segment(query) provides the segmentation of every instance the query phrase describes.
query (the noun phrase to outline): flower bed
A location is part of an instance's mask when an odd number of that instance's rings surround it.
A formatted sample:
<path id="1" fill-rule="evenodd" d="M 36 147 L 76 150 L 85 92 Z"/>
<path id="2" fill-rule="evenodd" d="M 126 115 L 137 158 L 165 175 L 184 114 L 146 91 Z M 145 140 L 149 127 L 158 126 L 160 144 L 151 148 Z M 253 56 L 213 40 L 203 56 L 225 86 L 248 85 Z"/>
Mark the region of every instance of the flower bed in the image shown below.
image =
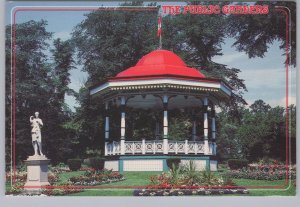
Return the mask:
<path id="1" fill-rule="evenodd" d="M 159 175 L 149 177 L 150 185 L 143 189 L 138 189 L 134 190 L 133 195 L 136 196 L 175 196 L 200 195 L 211 195 L 234 194 L 245 194 L 249 192 L 245 187 L 233 186 L 235 185 L 230 178 L 217 176 L 209 171 L 204 171 L 200 172 L 196 170 L 194 162 L 191 161 L 188 165 L 184 166 L 175 166 L 167 173 L 162 173 Z"/>
<path id="2" fill-rule="evenodd" d="M 210 188 L 204 187 L 206 188 L 201 187 L 193 189 L 189 188 L 193 186 L 188 186 L 188 189 L 181 188 L 177 189 L 138 189 L 134 190 L 133 195 L 136 196 L 182 196 L 203 195 L 213 195 L 234 194 L 247 194 L 250 192 L 246 189 L 241 187 L 236 187 L 230 186 L 230 188 Z"/>
<path id="3" fill-rule="evenodd" d="M 17 171 L 11 175 L 11 173 L 10 172 L 6 172 L 6 182 L 10 182 L 11 181 L 11 177 L 13 178 L 16 183 L 22 183 L 24 182 L 25 184 L 27 177 L 27 172 L 25 171 Z"/>
<path id="4" fill-rule="evenodd" d="M 99 185 L 114 182 L 120 181 L 126 179 L 121 174 L 117 172 L 113 172 L 110 170 L 106 170 L 98 171 L 91 169 L 87 170 L 84 175 L 71 177 L 69 180 L 73 185 L 77 185 L 90 186 Z"/>
<path id="5" fill-rule="evenodd" d="M 69 194 L 74 193 L 82 192 L 83 190 L 83 188 L 79 188 L 72 186 L 72 183 L 70 182 L 66 182 L 58 185 L 48 186 L 42 190 L 42 194 L 44 194 L 48 196 L 60 196 Z"/>
<path id="6" fill-rule="evenodd" d="M 286 178 L 286 171 L 280 170 L 273 171 L 255 170 L 232 170 L 225 173 L 225 175 L 229 177 L 239 179 L 243 178 L 246 179 L 265 180 L 281 180 Z M 295 171 L 291 171 L 291 175 L 292 179 L 295 179 L 296 175 L 296 173 Z"/>
<path id="7" fill-rule="evenodd" d="M 25 171 L 17 171 L 14 176 L 14 173 L 12 176 L 13 180 L 14 178 L 15 183 L 17 183 L 19 185 L 24 185 L 27 179 L 27 172 Z M 59 181 L 59 176 L 52 172 L 49 172 L 48 175 L 48 180 L 50 184 L 54 184 L 55 182 Z M 8 183 L 11 179 L 11 175 L 8 171 L 6 174 L 6 180 Z"/>
<path id="8" fill-rule="evenodd" d="M 56 166 L 54 167 L 49 167 L 49 171 L 54 172 L 52 173 L 57 173 L 57 174 L 65 172 L 71 172 L 71 171 L 68 166 Z"/>

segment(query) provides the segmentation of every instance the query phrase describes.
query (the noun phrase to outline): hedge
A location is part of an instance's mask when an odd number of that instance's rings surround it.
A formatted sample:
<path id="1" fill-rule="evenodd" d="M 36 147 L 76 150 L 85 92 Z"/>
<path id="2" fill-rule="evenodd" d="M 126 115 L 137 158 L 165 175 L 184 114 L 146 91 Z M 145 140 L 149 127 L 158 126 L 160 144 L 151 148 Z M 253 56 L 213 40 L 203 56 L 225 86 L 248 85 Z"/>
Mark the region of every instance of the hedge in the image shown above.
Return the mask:
<path id="1" fill-rule="evenodd" d="M 76 171 L 80 169 L 81 167 L 81 159 L 69 159 L 68 162 L 69 169 L 72 171 Z"/>
<path id="2" fill-rule="evenodd" d="M 248 166 L 248 161 L 244 159 L 229 159 L 228 161 L 228 165 L 231 170 L 240 169 L 241 169 Z"/>
<path id="3" fill-rule="evenodd" d="M 179 158 L 169 158 L 165 161 L 167 162 L 167 167 L 168 165 L 169 169 L 172 169 L 173 167 L 173 163 L 175 167 L 178 167 L 181 161 L 181 159 Z"/>
<path id="4" fill-rule="evenodd" d="M 89 158 L 90 166 L 96 170 L 103 170 L 104 168 L 105 158 L 97 157 L 91 157 L 93 158 Z"/>

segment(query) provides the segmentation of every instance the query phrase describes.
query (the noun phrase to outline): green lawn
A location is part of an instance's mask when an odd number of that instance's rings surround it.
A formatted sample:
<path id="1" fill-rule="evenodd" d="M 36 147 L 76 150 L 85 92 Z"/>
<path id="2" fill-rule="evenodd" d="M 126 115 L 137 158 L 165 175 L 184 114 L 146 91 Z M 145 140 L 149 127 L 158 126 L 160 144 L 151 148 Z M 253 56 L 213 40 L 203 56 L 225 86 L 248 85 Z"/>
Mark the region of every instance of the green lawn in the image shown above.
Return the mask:
<path id="1" fill-rule="evenodd" d="M 150 176 L 159 174 L 159 172 L 124 172 L 124 177 L 125 175 L 126 180 L 109 184 L 106 184 L 102 186 L 141 186 L 148 185 Z M 71 196 L 132 196 L 133 189 L 87 189 L 82 192 L 69 195 Z M 295 195 L 296 188 L 293 183 L 290 188 L 286 190 L 282 189 L 250 189 L 248 196 L 268 196 L 275 195 L 290 196 Z M 285 180 L 271 181 L 258 180 L 240 179 L 232 179 L 237 185 L 242 186 L 280 186 L 284 185 Z M 63 173 L 62 176 L 64 179 L 72 176 L 81 174 L 83 172 L 72 172 L 70 173 Z"/>
<path id="2" fill-rule="evenodd" d="M 123 175 L 125 176 L 126 180 L 121 181 L 103 185 L 104 186 L 145 186 L 149 184 L 149 177 L 154 175 L 161 174 L 158 172 L 124 172 Z M 82 192 L 67 195 L 69 196 L 132 196 L 133 192 L 133 189 L 126 189 L 108 188 L 106 189 L 86 189 Z M 291 187 L 287 189 L 249 189 L 250 193 L 249 192 L 248 196 L 270 196 L 274 195 L 291 196 L 295 195 L 296 189 L 295 185 L 295 181 L 293 181 Z M 283 186 L 285 181 L 284 180 L 270 181 L 259 180 L 239 179 L 233 179 L 235 184 L 241 186 Z M 79 171 L 75 172 L 67 172 L 59 174 L 60 178 L 60 183 L 67 181 L 71 177 L 80 175 L 84 173 L 84 171 Z M 9 183 L 6 183 L 6 189 L 10 188 Z"/>

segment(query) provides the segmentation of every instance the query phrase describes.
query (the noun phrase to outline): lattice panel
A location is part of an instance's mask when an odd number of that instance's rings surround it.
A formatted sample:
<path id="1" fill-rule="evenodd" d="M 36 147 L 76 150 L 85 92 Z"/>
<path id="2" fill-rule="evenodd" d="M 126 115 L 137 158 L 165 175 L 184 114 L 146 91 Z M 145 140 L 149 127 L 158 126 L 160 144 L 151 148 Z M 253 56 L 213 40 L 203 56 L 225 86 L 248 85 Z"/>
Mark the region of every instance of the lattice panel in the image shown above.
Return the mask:
<path id="1" fill-rule="evenodd" d="M 213 171 L 217 171 L 217 164 L 218 162 L 214 160 L 211 160 L 210 163 L 210 170 Z"/>
<path id="2" fill-rule="evenodd" d="M 196 167 L 196 170 L 201 171 L 205 170 L 206 168 L 206 160 L 192 160 L 194 163 Z M 181 160 L 181 164 L 183 165 L 187 165 L 188 166 L 190 162 L 190 160 Z"/>
<path id="3" fill-rule="evenodd" d="M 163 171 L 163 161 L 161 160 L 124 160 L 123 163 L 123 170 L 126 171 Z"/>
<path id="4" fill-rule="evenodd" d="M 104 168 L 109 170 L 118 171 L 119 171 L 119 161 L 105 161 L 105 163 Z"/>

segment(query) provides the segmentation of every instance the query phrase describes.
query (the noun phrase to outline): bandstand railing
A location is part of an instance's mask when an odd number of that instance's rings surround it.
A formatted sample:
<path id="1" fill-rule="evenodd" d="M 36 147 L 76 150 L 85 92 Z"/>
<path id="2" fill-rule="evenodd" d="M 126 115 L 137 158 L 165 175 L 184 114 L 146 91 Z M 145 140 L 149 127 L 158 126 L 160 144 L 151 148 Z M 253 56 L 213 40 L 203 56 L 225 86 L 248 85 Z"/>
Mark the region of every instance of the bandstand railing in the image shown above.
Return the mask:
<path id="1" fill-rule="evenodd" d="M 163 152 L 167 152 L 167 154 L 185 154 L 192 155 L 203 154 L 214 155 L 216 150 L 215 149 L 215 144 L 210 142 L 208 144 L 208 149 L 206 154 L 205 151 L 205 146 L 204 141 L 187 141 L 189 140 L 182 141 L 178 141 L 168 140 L 167 150 L 164 149 L 164 145 L 162 140 L 146 140 L 144 139 L 140 141 L 125 141 L 125 155 L 158 154 L 166 154 Z M 105 143 L 105 156 L 112 155 L 121 155 L 121 147 L 120 142 L 113 141 L 109 143 Z"/>

